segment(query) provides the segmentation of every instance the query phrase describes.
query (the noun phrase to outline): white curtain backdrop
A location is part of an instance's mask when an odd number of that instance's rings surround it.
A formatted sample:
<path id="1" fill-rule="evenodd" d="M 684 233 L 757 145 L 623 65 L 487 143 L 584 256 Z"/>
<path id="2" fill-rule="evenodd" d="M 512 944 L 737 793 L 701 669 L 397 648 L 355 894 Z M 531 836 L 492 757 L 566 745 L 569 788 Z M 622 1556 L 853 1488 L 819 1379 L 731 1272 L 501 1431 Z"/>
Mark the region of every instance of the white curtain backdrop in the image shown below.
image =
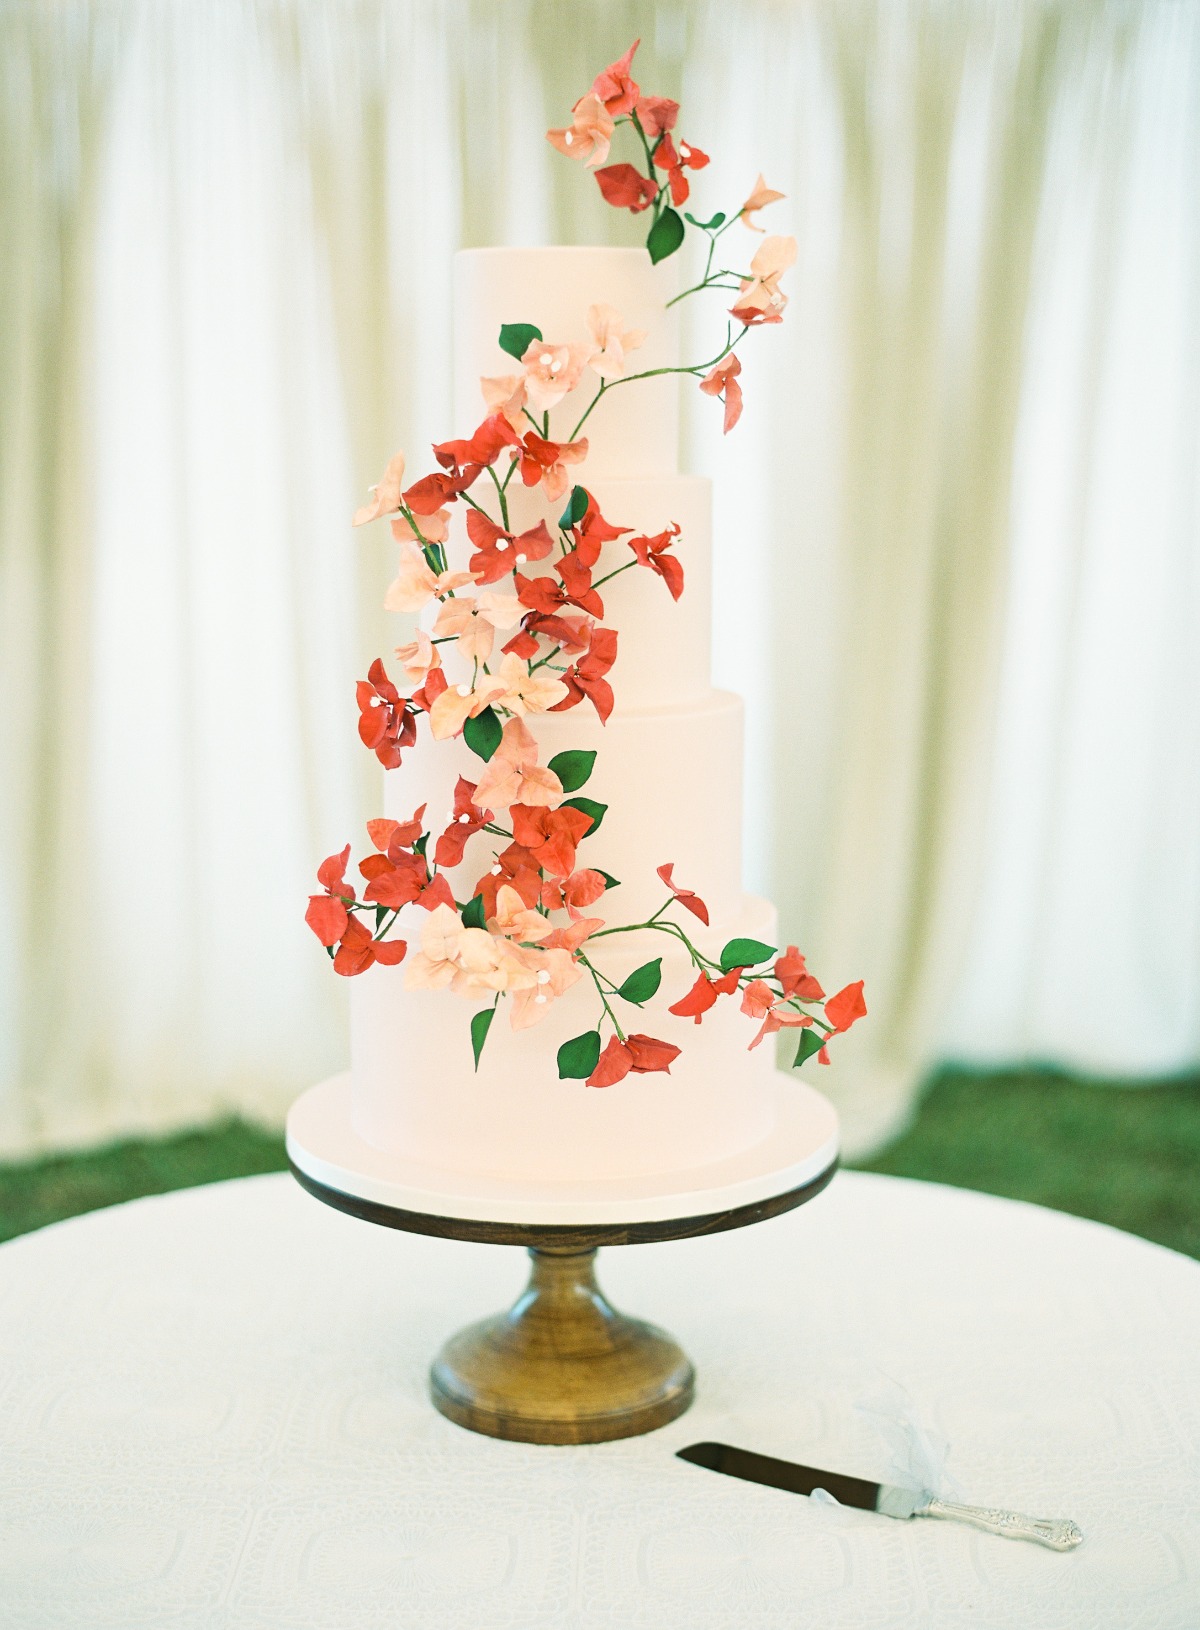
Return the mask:
<path id="1" fill-rule="evenodd" d="M 697 186 L 700 204 L 741 198 L 760 167 L 789 196 L 771 223 L 801 239 L 787 320 L 752 348 L 744 423 L 723 443 L 709 402 L 690 404 L 689 463 L 717 481 L 717 679 L 747 695 L 748 882 L 780 900 L 785 928 L 830 982 L 865 976 L 871 1013 L 819 1081 L 842 1105 L 851 1148 L 863 1149 L 900 1125 L 931 1062 L 1043 1060 L 1105 1076 L 1173 1074 L 1200 1060 L 1200 731 L 1200 10 L 1171 0 L 863 0 L 632 5 L 625 0 L 372 0 L 340 5 L 110 0 L 106 4 L 0 5 L 0 866 L 0 1154 L 191 1122 L 230 1108 L 276 1118 L 296 1092 L 345 1058 L 344 993 L 300 921 L 313 864 L 355 831 L 375 800 L 373 764 L 354 739 L 353 681 L 388 640 L 378 610 L 388 550 L 350 534 L 347 514 L 397 444 L 416 449 L 448 429 L 449 255 L 462 242 L 634 241 L 634 229 L 542 141 L 595 71 L 640 32 L 642 83 L 684 99 L 686 132 L 715 156 Z"/>

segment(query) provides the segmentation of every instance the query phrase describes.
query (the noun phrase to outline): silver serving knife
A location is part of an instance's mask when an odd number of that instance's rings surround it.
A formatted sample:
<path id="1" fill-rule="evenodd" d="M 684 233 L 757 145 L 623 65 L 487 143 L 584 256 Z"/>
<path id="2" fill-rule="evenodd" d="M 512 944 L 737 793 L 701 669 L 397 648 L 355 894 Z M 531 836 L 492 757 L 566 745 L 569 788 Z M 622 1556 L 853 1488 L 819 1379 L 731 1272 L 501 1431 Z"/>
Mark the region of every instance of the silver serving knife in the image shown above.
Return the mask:
<path id="1" fill-rule="evenodd" d="M 729 1476 L 807 1496 L 822 1488 L 840 1503 L 900 1519 L 927 1517 L 957 1520 L 1002 1537 L 1029 1540 L 1059 1551 L 1067 1551 L 1080 1544 L 1084 1536 L 1079 1527 L 1071 1520 L 1033 1518 L 1002 1509 L 970 1506 L 944 1501 L 928 1494 L 804 1466 L 719 1443 L 701 1442 L 677 1451 L 678 1458 Z"/>

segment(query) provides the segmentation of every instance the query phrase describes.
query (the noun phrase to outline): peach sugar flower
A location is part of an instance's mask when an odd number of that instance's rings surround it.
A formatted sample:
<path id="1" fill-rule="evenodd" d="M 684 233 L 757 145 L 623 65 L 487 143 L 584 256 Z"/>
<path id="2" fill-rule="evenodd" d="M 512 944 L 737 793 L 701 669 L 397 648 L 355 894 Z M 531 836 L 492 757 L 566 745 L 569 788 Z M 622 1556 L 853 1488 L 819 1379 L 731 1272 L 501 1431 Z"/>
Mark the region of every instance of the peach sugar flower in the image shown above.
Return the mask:
<path id="1" fill-rule="evenodd" d="M 544 668 L 530 673 L 526 664 L 516 653 L 508 653 L 500 664 L 495 677 L 502 687 L 499 703 L 516 715 L 549 711 L 569 695 L 568 687 Z"/>
<path id="2" fill-rule="evenodd" d="M 504 684 L 493 676 L 483 676 L 474 688 L 466 683 L 449 686 L 437 696 L 429 710 L 430 731 L 434 739 L 441 740 L 455 736 L 461 731 L 467 719 L 476 716 L 504 694 Z"/>
<path id="3" fill-rule="evenodd" d="M 398 543 L 411 542 L 442 543 L 449 541 L 450 511 L 446 508 L 440 508 L 432 514 L 420 518 L 420 536 L 404 515 L 397 515 L 390 521 L 390 528 L 393 536 Z"/>
<path id="4" fill-rule="evenodd" d="M 441 666 L 441 657 L 429 634 L 424 631 L 418 631 L 415 640 L 397 648 L 395 654 L 403 666 L 406 677 L 415 684 L 424 684 L 430 671 Z"/>
<path id="5" fill-rule="evenodd" d="M 572 129 L 552 129 L 547 132 L 547 138 L 556 149 L 568 157 L 583 162 L 590 168 L 595 168 L 607 159 L 614 130 L 614 119 L 599 96 L 590 91 L 574 105 Z"/>
<path id="6" fill-rule="evenodd" d="M 526 381 L 524 374 L 493 377 L 481 377 L 480 382 L 482 394 L 489 414 L 499 413 L 513 429 L 519 432 L 523 429 L 524 419 L 523 411 L 527 401 Z"/>
<path id="7" fill-rule="evenodd" d="M 536 411 L 543 412 L 553 408 L 578 385 L 593 348 L 584 344 L 554 345 L 534 340 L 520 359 L 526 369 L 525 383 L 528 400 Z"/>
<path id="8" fill-rule="evenodd" d="M 447 572 L 436 575 L 429 566 L 420 550 L 410 544 L 403 546 L 397 575 L 388 589 L 384 601 L 384 608 L 390 611 L 413 612 L 421 610 L 430 600 L 474 581 L 472 574 L 465 572 Z"/>
<path id="9" fill-rule="evenodd" d="M 488 920 L 487 926 L 490 933 L 521 941 L 536 941 L 544 938 L 552 932 L 552 925 L 546 916 L 534 909 L 528 907 L 519 892 L 509 884 L 502 884 L 496 894 L 496 914 Z"/>
<path id="10" fill-rule="evenodd" d="M 766 231 L 752 218 L 760 210 L 773 202 L 781 200 L 787 195 L 768 187 L 762 174 L 760 173 L 754 188 L 741 207 L 739 215 L 744 224 L 752 230 L 760 233 Z"/>
<path id="11" fill-rule="evenodd" d="M 565 796 L 561 782 L 552 770 L 537 763 L 537 743 L 521 716 L 506 721 L 500 743 L 477 784 L 474 799 L 478 806 L 498 809 L 518 803 L 528 807 L 556 808 Z"/>
<path id="12" fill-rule="evenodd" d="M 706 394 L 722 398 L 724 403 L 724 418 L 723 431 L 726 435 L 737 423 L 742 411 L 742 392 L 736 376 L 741 373 L 741 362 L 732 352 L 701 381 L 699 389 Z"/>
<path id="13" fill-rule="evenodd" d="M 626 370 L 626 353 L 642 345 L 647 336 L 645 330 L 625 330 L 621 316 L 614 308 L 606 304 L 597 304 L 590 307 L 587 316 L 596 349 L 588 360 L 590 368 L 602 378 L 611 379 L 622 377 Z"/>
<path id="14" fill-rule="evenodd" d="M 406 989 L 436 989 L 450 987 L 456 994 L 475 1000 L 503 991 L 535 986 L 537 982 L 536 971 L 512 956 L 509 947 L 483 929 L 465 927 L 456 911 L 441 903 L 429 914 L 422 931 L 421 950 L 408 961 L 405 981 Z"/>
<path id="15" fill-rule="evenodd" d="M 524 613 L 524 608 L 515 595 L 485 589 L 477 597 L 457 596 L 443 601 L 434 626 L 434 635 L 439 638 L 456 637 L 458 652 L 467 660 L 486 662 L 492 653 L 496 630 L 514 627 Z"/>
<path id="16" fill-rule="evenodd" d="M 533 984 L 516 989 L 513 999 L 510 1023 L 514 1031 L 529 1028 L 545 1017 L 552 1003 L 584 975 L 570 950 L 563 948 L 528 948 L 515 945 L 510 947 L 510 955 L 533 973 Z"/>
<path id="17" fill-rule="evenodd" d="M 741 292 L 730 313 L 748 325 L 781 321 L 787 298 L 778 287 L 779 276 L 795 262 L 797 251 L 796 239 L 790 236 L 773 236 L 765 239 L 751 261 L 752 278 L 741 283 Z"/>
<path id="18" fill-rule="evenodd" d="M 389 461 L 380 482 L 369 490 L 372 495 L 372 501 L 355 512 L 352 523 L 356 527 L 366 524 L 385 515 L 396 512 L 400 507 L 405 458 L 403 452 L 397 452 Z"/>

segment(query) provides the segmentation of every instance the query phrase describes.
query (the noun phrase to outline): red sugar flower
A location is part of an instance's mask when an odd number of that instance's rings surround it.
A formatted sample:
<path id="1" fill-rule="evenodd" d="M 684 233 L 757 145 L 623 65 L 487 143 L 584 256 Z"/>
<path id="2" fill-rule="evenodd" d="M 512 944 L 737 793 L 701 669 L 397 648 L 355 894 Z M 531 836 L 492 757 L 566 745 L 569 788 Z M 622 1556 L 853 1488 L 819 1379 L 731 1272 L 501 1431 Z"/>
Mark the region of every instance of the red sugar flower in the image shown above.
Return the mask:
<path id="1" fill-rule="evenodd" d="M 563 711 L 578 704 L 586 696 L 590 698 L 602 723 L 606 722 L 612 711 L 615 700 L 611 685 L 605 676 L 616 660 L 618 635 L 616 630 L 598 627 L 594 629 L 587 654 L 570 666 L 561 676 L 562 682 L 567 686 L 569 695 L 549 711 Z"/>
<path id="2" fill-rule="evenodd" d="M 535 432 L 529 430 L 521 442 L 520 469 L 522 482 L 527 486 L 534 486 L 541 482 L 546 495 L 552 502 L 562 498 L 570 484 L 566 466 L 580 463 L 586 458 L 589 443 L 586 437 L 576 442 L 557 443 L 538 436 Z"/>
<path id="3" fill-rule="evenodd" d="M 333 958 L 334 971 L 344 976 L 354 976 L 365 971 L 376 962 L 393 967 L 403 960 L 407 949 L 407 942 L 400 940 L 376 941 L 362 922 L 356 918 L 349 921 L 340 945 Z"/>
<path id="4" fill-rule="evenodd" d="M 438 839 L 435 849 L 435 860 L 439 867 L 454 867 L 461 863 L 468 839 L 483 828 L 492 818 L 492 812 L 478 807 L 472 800 L 477 786 L 460 776 L 456 784 L 453 815 L 450 823 Z"/>
<path id="5" fill-rule="evenodd" d="M 640 43 L 640 39 L 634 41 L 621 58 L 609 65 L 598 74 L 593 82 L 592 93 L 603 102 L 607 112 L 614 118 L 630 113 L 637 103 L 640 95 L 640 88 L 630 75 L 632 60 Z"/>
<path id="6" fill-rule="evenodd" d="M 684 588 L 684 575 L 682 563 L 672 554 L 667 553 L 680 531 L 678 523 L 672 523 L 666 530 L 652 537 L 639 536 L 627 540 L 639 563 L 648 567 L 662 577 L 675 601 L 679 600 Z"/>
<path id="7" fill-rule="evenodd" d="M 657 874 L 680 903 L 707 926 L 709 925 L 709 916 L 707 907 L 701 898 L 691 890 L 681 889 L 674 884 L 673 879 L 674 863 L 669 863 L 657 868 Z"/>
<path id="8" fill-rule="evenodd" d="M 824 1015 L 838 1033 L 848 1031 L 858 1018 L 866 1016 L 867 1010 L 863 996 L 864 981 L 859 980 L 845 987 L 825 1002 Z"/>
<path id="9" fill-rule="evenodd" d="M 638 101 L 634 110 L 646 136 L 652 142 L 659 136 L 674 128 L 679 113 L 679 104 L 669 98 L 657 97 L 642 97 Z"/>
<path id="10" fill-rule="evenodd" d="M 784 954 L 779 956 L 774 965 L 774 973 L 785 996 L 796 996 L 803 1000 L 821 1000 L 825 993 L 816 978 L 807 971 L 805 959 L 796 946 L 789 946 Z"/>
<path id="11" fill-rule="evenodd" d="M 317 878 L 325 890 L 324 894 L 310 896 L 305 921 L 323 945 L 330 946 L 336 943 L 345 932 L 349 917 L 344 901 L 356 899 L 354 887 L 344 881 L 345 868 L 349 861 L 351 847 L 348 843 L 340 853 L 326 858 L 318 869 Z"/>
<path id="12" fill-rule="evenodd" d="M 487 585 L 498 581 L 512 571 L 516 565 L 545 558 L 553 550 L 553 541 L 543 520 L 535 527 L 517 536 L 498 525 L 480 510 L 471 508 L 467 516 L 467 532 L 477 551 L 469 561 L 470 570 L 480 584 Z"/>
<path id="13" fill-rule="evenodd" d="M 736 424 L 741 416 L 743 401 L 741 388 L 736 376 L 741 373 L 741 363 L 735 354 L 730 354 L 702 380 L 699 387 L 702 392 L 724 399 L 724 416 L 723 433 L 727 434 Z"/>
<path id="14" fill-rule="evenodd" d="M 656 167 L 666 170 L 673 203 L 677 208 L 687 201 L 690 191 L 690 185 L 684 172 L 688 168 L 698 170 L 708 165 L 710 157 L 699 149 L 681 141 L 677 150 L 670 134 L 664 134 L 654 152 L 654 163 Z"/>
<path id="15" fill-rule="evenodd" d="M 535 863 L 555 876 L 565 878 L 574 871 L 577 845 L 591 828 L 593 819 L 582 810 L 565 807 L 553 810 L 540 806 L 529 807 L 515 802 L 510 809 L 513 826 L 514 842 L 526 849 Z"/>
<path id="16" fill-rule="evenodd" d="M 632 164 L 622 163 L 595 170 L 595 178 L 605 200 L 614 207 L 627 208 L 635 214 L 646 210 L 657 196 L 659 189 L 657 182 L 641 173 Z"/>
<path id="17" fill-rule="evenodd" d="M 370 666 L 367 680 L 357 682 L 356 697 L 360 713 L 358 731 L 363 744 L 373 750 L 385 769 L 396 769 L 401 761 L 401 750 L 412 745 L 416 739 L 416 718 L 408 699 L 402 697 L 388 678 L 381 659 L 376 659 Z"/>
<path id="18" fill-rule="evenodd" d="M 611 1037 L 586 1084 L 593 1087 L 607 1087 L 621 1080 L 631 1072 L 638 1073 L 669 1072 L 671 1063 L 679 1056 L 679 1048 L 644 1034 L 629 1034 L 623 1043 L 615 1036 Z"/>
<path id="19" fill-rule="evenodd" d="M 375 848 L 385 853 L 409 849 L 418 841 L 423 830 L 423 818 L 426 806 L 422 803 L 408 822 L 401 823 L 391 819 L 374 819 L 367 822 L 367 831 Z"/>
<path id="20" fill-rule="evenodd" d="M 560 880 L 548 880 L 543 884 L 541 892 L 541 903 L 548 910 L 568 909 L 573 912 L 581 910 L 594 903 L 606 890 L 608 886 L 602 874 L 589 868 L 573 872 Z"/>
<path id="21" fill-rule="evenodd" d="M 493 463 L 505 446 L 520 446 L 520 439 L 501 413 L 496 413 L 484 420 L 469 440 L 454 440 L 433 446 L 433 451 L 438 462 L 456 476 L 466 469 L 475 467 L 476 471 Z"/>
<path id="22" fill-rule="evenodd" d="M 486 918 L 495 918 L 498 913 L 498 892 L 505 884 L 515 888 L 528 908 L 535 908 L 539 899 L 542 882 L 537 865 L 527 849 L 515 843 L 498 854 L 492 866 L 478 881 L 473 892 L 483 900 Z"/>
<path id="23" fill-rule="evenodd" d="M 399 850 L 394 857 L 376 854 L 368 857 L 360 865 L 360 870 L 369 880 L 364 896 L 365 901 L 394 910 L 415 902 L 420 904 L 427 910 L 432 910 L 439 904 L 446 904 L 453 908 L 455 903 L 445 877 L 440 874 L 431 877 L 428 864 L 423 855 Z"/>

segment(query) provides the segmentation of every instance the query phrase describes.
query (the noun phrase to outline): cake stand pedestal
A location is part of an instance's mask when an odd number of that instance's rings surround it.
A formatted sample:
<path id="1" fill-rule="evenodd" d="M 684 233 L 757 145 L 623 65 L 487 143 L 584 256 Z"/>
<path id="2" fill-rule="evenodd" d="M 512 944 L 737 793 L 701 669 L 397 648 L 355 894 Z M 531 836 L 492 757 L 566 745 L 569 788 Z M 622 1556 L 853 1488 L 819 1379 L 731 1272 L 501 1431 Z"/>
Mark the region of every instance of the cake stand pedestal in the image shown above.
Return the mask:
<path id="1" fill-rule="evenodd" d="M 831 1180 L 837 1167 L 836 1117 L 824 1098 L 796 1082 L 785 1083 L 792 1117 L 774 1141 L 699 1187 L 627 1197 L 622 1221 L 620 1196 L 564 1201 L 528 1193 L 478 1195 L 448 1184 L 440 1196 L 412 1174 L 390 1169 L 380 1153 L 357 1140 L 350 1122 L 348 1082 L 343 1076 L 313 1089 L 295 1104 L 288 1122 L 288 1158 L 294 1176 L 310 1194 L 346 1214 L 384 1226 L 449 1239 L 526 1247 L 532 1263 L 528 1286 L 509 1310 L 451 1335 L 431 1366 L 431 1397 L 439 1412 L 463 1427 L 499 1438 L 543 1444 L 584 1444 L 638 1435 L 669 1423 L 688 1408 L 694 1397 L 694 1370 L 678 1343 L 656 1326 L 618 1313 L 595 1282 L 595 1260 L 599 1247 L 661 1242 L 744 1227 L 781 1214 L 816 1196 Z"/>

